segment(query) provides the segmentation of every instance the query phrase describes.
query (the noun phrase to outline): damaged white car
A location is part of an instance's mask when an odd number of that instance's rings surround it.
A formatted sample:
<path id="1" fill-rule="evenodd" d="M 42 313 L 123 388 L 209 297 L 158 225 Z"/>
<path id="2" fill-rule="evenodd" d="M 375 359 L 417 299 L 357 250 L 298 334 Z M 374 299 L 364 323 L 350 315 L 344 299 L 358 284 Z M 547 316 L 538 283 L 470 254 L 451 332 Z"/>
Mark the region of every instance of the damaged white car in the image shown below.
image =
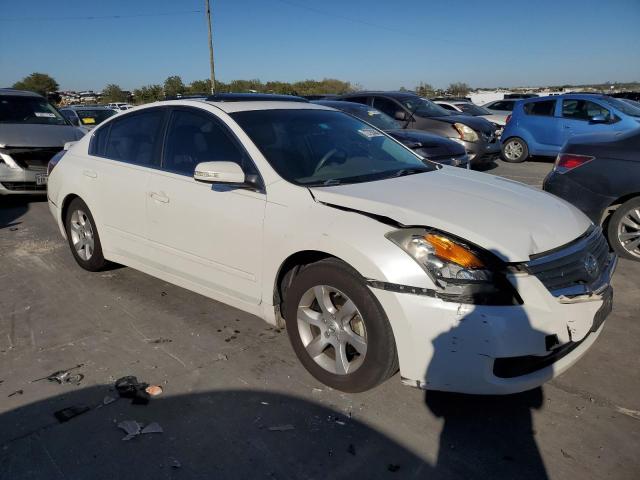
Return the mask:
<path id="1" fill-rule="evenodd" d="M 80 267 L 96 272 L 112 260 L 259 316 L 274 325 L 285 324 L 296 356 L 315 378 L 336 389 L 351 392 L 369 390 L 400 370 L 403 382 L 420 388 L 482 394 L 506 394 L 534 388 L 564 371 L 591 347 L 601 331 L 612 304 L 611 278 L 616 263 L 598 226 L 570 205 L 546 193 L 500 178 L 426 162 L 400 143 L 365 122 L 330 108 L 297 101 L 231 95 L 224 98 L 159 102 L 110 118 L 52 161 L 49 168 L 48 204 Z"/>

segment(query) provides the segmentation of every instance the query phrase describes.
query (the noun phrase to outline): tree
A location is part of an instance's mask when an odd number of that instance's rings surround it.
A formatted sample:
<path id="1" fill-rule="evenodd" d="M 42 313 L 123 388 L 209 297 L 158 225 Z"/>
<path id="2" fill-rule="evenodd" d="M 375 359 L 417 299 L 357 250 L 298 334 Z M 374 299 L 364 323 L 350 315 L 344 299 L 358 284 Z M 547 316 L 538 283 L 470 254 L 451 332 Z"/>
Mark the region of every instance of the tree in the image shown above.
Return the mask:
<path id="1" fill-rule="evenodd" d="M 469 93 L 471 89 L 469 85 L 463 82 L 457 82 L 455 83 L 451 83 L 448 88 L 448 93 L 454 96 L 461 96 L 461 97 L 465 96 Z"/>
<path id="2" fill-rule="evenodd" d="M 434 97 L 435 95 L 435 90 L 432 85 L 429 84 L 424 82 L 420 82 L 418 86 L 416 88 L 416 94 L 420 96 L 421 97 L 429 98 L 430 97 Z"/>
<path id="3" fill-rule="evenodd" d="M 164 95 L 168 97 L 173 97 L 184 94 L 187 89 L 182 80 L 180 76 L 169 76 L 164 83 Z"/>
<path id="4" fill-rule="evenodd" d="M 196 94 L 210 94 L 211 90 L 211 82 L 209 78 L 205 80 L 195 80 L 189 85 L 188 89 L 188 93 L 193 95 Z"/>
<path id="5" fill-rule="evenodd" d="M 116 84 L 109 84 L 102 90 L 102 100 L 107 103 L 118 102 L 124 102 L 128 100 L 128 95 Z"/>
<path id="6" fill-rule="evenodd" d="M 134 90 L 133 95 L 134 93 L 135 102 L 138 104 L 147 103 L 162 100 L 164 96 L 162 85 L 154 84 L 152 85 L 148 85 Z"/>
<path id="7" fill-rule="evenodd" d="M 55 79 L 47 74 L 35 72 L 22 79 L 14 84 L 12 88 L 30 91 L 43 95 L 47 95 L 47 93 L 57 91 L 59 86 Z"/>

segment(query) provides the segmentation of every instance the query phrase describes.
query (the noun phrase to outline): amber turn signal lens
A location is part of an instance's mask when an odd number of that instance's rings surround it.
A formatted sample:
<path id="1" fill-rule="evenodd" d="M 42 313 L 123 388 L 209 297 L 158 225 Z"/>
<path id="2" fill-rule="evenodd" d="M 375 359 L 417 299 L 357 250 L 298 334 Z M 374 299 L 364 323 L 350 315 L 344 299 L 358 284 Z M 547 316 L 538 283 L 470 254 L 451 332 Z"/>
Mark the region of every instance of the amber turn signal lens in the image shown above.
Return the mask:
<path id="1" fill-rule="evenodd" d="M 443 260 L 451 262 L 466 268 L 481 268 L 485 266 L 479 258 L 466 248 L 459 245 L 447 238 L 439 235 L 431 234 L 425 234 L 424 239 L 433 246 L 435 255 Z"/>

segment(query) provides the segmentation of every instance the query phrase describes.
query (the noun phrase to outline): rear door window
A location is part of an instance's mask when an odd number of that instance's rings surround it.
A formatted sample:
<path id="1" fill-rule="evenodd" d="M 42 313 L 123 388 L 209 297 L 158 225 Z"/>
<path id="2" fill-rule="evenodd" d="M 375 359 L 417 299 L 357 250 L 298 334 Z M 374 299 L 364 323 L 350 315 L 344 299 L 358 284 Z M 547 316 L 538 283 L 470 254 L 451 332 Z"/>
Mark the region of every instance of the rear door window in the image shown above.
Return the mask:
<path id="1" fill-rule="evenodd" d="M 399 111 L 404 111 L 404 109 L 392 100 L 387 98 L 381 97 L 374 97 L 373 106 L 379 110 L 385 113 L 395 119 L 395 114 Z"/>
<path id="2" fill-rule="evenodd" d="M 545 101 L 531 102 L 524 104 L 524 110 L 527 115 L 540 116 L 554 116 L 555 110 L 556 100 L 547 100 Z"/>
<path id="3" fill-rule="evenodd" d="M 110 122 L 110 128 L 103 155 L 108 158 L 143 166 L 158 167 L 160 163 L 157 148 L 165 113 L 165 109 L 156 108 L 146 110 L 133 114 L 124 116 L 117 120 Z M 99 142 L 95 142 L 97 148 Z"/>

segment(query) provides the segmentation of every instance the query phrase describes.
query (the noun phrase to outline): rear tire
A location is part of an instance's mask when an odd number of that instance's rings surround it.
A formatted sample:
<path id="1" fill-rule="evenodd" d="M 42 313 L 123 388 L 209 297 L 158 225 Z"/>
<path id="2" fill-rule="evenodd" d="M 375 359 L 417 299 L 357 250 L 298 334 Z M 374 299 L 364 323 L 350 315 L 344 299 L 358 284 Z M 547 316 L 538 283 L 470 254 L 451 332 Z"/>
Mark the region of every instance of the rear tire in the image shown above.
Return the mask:
<path id="1" fill-rule="evenodd" d="M 512 137 L 507 140 L 502 146 L 502 158 L 506 161 L 512 163 L 521 163 L 528 159 L 529 156 L 528 147 L 525 141 L 518 137 Z"/>
<path id="2" fill-rule="evenodd" d="M 88 207 L 84 201 L 79 198 L 75 198 L 70 203 L 65 216 L 65 228 L 69 245 L 73 256 L 79 266 L 86 270 L 94 272 L 103 269 L 107 263 L 103 255 L 99 236 L 95 221 Z"/>
<path id="3" fill-rule="evenodd" d="M 330 258 L 304 267 L 294 278 L 284 297 L 284 313 L 288 334 L 293 348 L 304 367 L 319 381 L 335 389 L 346 392 L 362 392 L 377 386 L 398 371 L 397 351 L 392 331 L 384 310 L 358 273 L 339 259 Z"/>
<path id="4" fill-rule="evenodd" d="M 637 261 L 640 261 L 640 198 L 636 198 L 631 199 L 619 206 L 609 219 L 607 227 L 607 235 L 609 243 L 612 248 L 619 256 Z"/>

